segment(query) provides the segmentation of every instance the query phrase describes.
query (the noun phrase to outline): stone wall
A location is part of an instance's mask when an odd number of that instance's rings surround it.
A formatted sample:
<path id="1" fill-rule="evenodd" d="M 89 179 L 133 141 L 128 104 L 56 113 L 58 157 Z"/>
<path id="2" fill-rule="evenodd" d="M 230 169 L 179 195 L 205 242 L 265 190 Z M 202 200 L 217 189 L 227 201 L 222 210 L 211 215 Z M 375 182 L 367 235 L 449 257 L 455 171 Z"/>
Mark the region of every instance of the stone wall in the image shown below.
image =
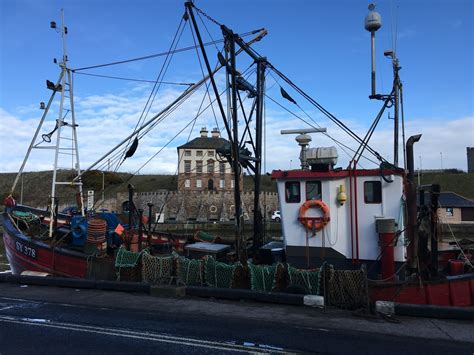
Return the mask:
<path id="1" fill-rule="evenodd" d="M 181 192 L 173 191 L 159 190 L 159 191 L 135 193 L 134 200 L 138 208 L 143 209 L 147 215 L 148 211 L 147 203 L 153 203 L 153 214 L 163 212 L 166 221 L 175 221 L 179 222 L 194 221 L 200 222 L 215 221 L 228 221 L 234 219 L 234 195 L 230 192 L 208 191 L 187 191 Z M 262 193 L 260 195 L 260 204 L 262 212 L 266 210 L 266 216 L 268 219 L 273 211 L 278 209 L 278 198 L 277 193 Z M 253 206 L 254 192 L 245 192 L 241 194 L 243 205 L 244 219 L 248 220 L 253 219 Z M 118 193 L 114 207 L 108 210 L 122 211 L 122 203 L 128 200 L 128 193 Z"/>

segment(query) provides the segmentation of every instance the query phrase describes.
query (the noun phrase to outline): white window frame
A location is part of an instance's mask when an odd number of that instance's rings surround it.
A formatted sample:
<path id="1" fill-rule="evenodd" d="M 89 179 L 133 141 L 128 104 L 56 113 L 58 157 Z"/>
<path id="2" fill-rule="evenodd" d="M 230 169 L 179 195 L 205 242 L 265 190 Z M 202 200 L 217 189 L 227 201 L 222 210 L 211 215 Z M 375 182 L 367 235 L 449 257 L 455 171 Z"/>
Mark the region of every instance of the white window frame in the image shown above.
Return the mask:
<path id="1" fill-rule="evenodd" d="M 197 179 L 196 182 L 196 188 L 202 188 L 202 181 L 201 179 Z"/>
<path id="2" fill-rule="evenodd" d="M 185 150 L 184 152 L 184 156 L 188 156 L 188 157 L 192 155 L 192 154 L 191 150 Z"/>
<path id="3" fill-rule="evenodd" d="M 185 179 L 185 188 L 190 188 L 191 184 L 190 179 Z"/>
<path id="4" fill-rule="evenodd" d="M 188 174 L 191 173 L 192 169 L 192 162 L 190 160 L 186 160 L 185 162 L 184 160 L 184 172 Z M 189 169 L 188 171 L 187 167 L 189 163 Z"/>

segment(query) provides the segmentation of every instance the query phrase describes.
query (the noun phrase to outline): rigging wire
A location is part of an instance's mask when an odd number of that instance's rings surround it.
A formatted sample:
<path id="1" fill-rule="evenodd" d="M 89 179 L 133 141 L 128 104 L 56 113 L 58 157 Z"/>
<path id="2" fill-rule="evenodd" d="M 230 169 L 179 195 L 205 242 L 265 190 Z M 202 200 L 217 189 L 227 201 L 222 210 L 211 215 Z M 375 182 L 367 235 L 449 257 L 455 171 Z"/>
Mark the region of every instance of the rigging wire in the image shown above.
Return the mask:
<path id="1" fill-rule="evenodd" d="M 196 53 L 198 60 L 200 68 L 203 77 L 204 79 L 205 75 L 201 59 L 197 45 L 194 32 L 192 28 L 192 26 L 190 22 L 189 23 L 190 31 L 192 35 L 193 41 L 195 45 L 196 49 Z M 215 122 L 218 129 L 220 130 L 216 114 L 213 106 L 209 90 L 209 85 L 207 85 L 206 88 L 206 92 L 209 99 L 210 104 L 211 102 L 211 107 Z M 220 64 L 216 64 L 216 69 L 217 67 Z M 218 50 L 217 45 L 216 48 Z"/>
<path id="2" fill-rule="evenodd" d="M 313 128 L 320 128 L 322 127 L 318 124 L 316 123 L 315 122 L 316 126 L 307 121 L 300 116 L 295 113 L 281 104 L 277 101 L 268 95 L 266 93 L 265 96 L 277 105 L 282 108 L 289 113 L 299 119 L 303 122 L 309 126 Z M 332 140 L 337 144 L 344 147 L 349 150 L 355 153 L 356 151 L 350 147 L 339 141 L 334 138 L 326 132 L 320 132 L 322 133 Z M 371 162 L 377 165 L 377 162 L 367 157 L 363 156 L 362 157 Z M 341 148 L 350 158 L 353 157 L 342 148 Z"/>
<path id="3" fill-rule="evenodd" d="M 72 72 L 77 72 L 85 70 L 93 69 L 110 66 L 124 64 L 132 62 L 150 59 L 154 58 L 183 52 L 193 50 L 196 46 L 189 46 L 173 50 L 172 52 L 163 52 L 155 54 L 139 57 L 124 60 L 102 64 L 83 67 L 71 69 Z M 258 33 L 263 29 L 259 29 L 257 30 L 249 31 L 244 33 L 239 36 L 246 37 Z M 221 39 L 215 41 L 215 43 L 211 42 L 207 42 L 202 45 L 207 46 L 225 42 Z"/>
<path id="4" fill-rule="evenodd" d="M 272 65 L 273 64 L 268 63 L 268 65 L 273 71 L 296 91 L 314 106 L 327 117 L 338 126 L 345 132 L 354 139 L 361 144 L 366 146 L 367 150 L 372 154 L 378 159 L 382 161 L 386 161 L 380 154 L 373 149 L 367 144 L 354 132 L 345 124 L 340 120 L 328 111 L 321 105 L 295 84 L 287 77 Z"/>
<path id="5" fill-rule="evenodd" d="M 144 108 L 135 127 L 133 132 L 135 133 L 140 126 L 144 123 L 152 106 L 158 92 L 161 87 L 161 84 L 158 84 L 162 79 L 166 73 L 173 56 L 173 54 L 168 54 L 166 56 L 155 83 L 151 91 Z M 183 15 L 180 21 L 179 25 L 173 39 L 168 52 L 172 51 L 173 47 L 176 48 L 178 44 L 185 27 L 183 24 L 185 20 Z M 117 171 L 126 159 L 126 155 L 123 160 L 116 165 L 115 171 Z M 126 150 L 130 146 L 133 136 L 132 135 L 126 146 Z"/>
<path id="6" fill-rule="evenodd" d="M 344 148 L 348 149 L 355 153 L 355 150 L 346 145 L 332 137 L 329 133 L 325 132 L 319 132 L 331 139 L 334 143 L 338 145 L 343 152 L 350 158 L 352 158 L 352 157 Z M 295 104 L 318 128 L 322 128 L 316 121 L 316 120 L 309 115 L 295 100 Z M 271 87 L 272 87 L 277 84 L 279 80 L 269 71 L 270 75 L 271 75 L 275 82 Z M 377 165 L 377 163 L 370 159 L 366 157 L 363 157 L 366 159 Z M 314 126 L 311 127 L 315 128 Z"/>
<path id="7" fill-rule="evenodd" d="M 139 82 L 152 83 L 156 83 L 156 80 L 152 80 L 140 79 L 121 77 L 105 75 L 96 74 L 80 72 L 76 72 L 75 74 L 90 76 L 102 78 L 114 79 L 119 80 L 128 81 Z M 160 84 L 164 84 L 182 86 L 191 86 L 195 84 L 193 83 L 173 82 L 165 81 L 161 81 Z"/>

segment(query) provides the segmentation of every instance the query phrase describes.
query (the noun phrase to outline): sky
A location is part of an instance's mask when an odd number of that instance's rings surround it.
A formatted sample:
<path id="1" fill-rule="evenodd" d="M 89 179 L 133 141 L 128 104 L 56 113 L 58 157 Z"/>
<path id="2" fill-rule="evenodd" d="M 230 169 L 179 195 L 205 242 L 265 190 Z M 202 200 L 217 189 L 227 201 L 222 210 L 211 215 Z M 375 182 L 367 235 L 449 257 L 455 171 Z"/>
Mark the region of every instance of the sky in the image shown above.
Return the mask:
<path id="1" fill-rule="evenodd" d="M 0 172 L 13 172 L 18 170 L 43 112 L 39 108 L 40 101 L 47 102 L 51 93 L 45 86 L 45 80 L 57 81 L 59 69 L 52 59 L 62 57 L 61 35 L 48 27 L 51 20 L 60 24 L 61 8 L 65 10 L 65 21 L 68 28 L 67 43 L 68 65 L 74 69 L 149 55 L 168 51 L 184 12 L 184 1 L 66 0 L 0 0 Z M 474 88 L 473 51 L 474 35 L 473 2 L 469 0 L 379 0 L 376 9 L 382 16 L 383 26 L 376 34 L 377 93 L 390 93 L 392 77 L 391 61 L 383 56 L 383 51 L 395 47 L 402 67 L 400 74 L 403 86 L 406 138 L 413 134 L 423 134 L 421 141 L 415 145 L 415 167 L 426 169 L 453 168 L 467 170 L 466 147 L 474 147 Z M 368 1 L 241 0 L 237 1 L 196 0 L 194 5 L 239 34 L 265 27 L 269 34 L 253 47 L 301 88 L 359 135 L 364 136 L 381 106 L 381 102 L 369 100 L 370 88 L 370 35 L 363 27 Z M 74 94 L 81 167 L 85 168 L 131 133 L 143 111 L 154 84 L 92 77 L 78 73 L 156 80 L 164 61 L 164 56 L 153 59 L 82 71 L 74 73 Z M 271 72 L 266 76 L 267 96 L 266 102 L 264 170 L 297 168 L 299 149 L 293 137 L 279 134 L 281 129 L 310 128 L 307 124 L 274 103 L 271 98 L 307 121 L 309 115 L 319 126 L 326 127 L 329 135 L 353 149 L 358 145 Z M 136 154 L 119 166 L 122 172 L 175 174 L 178 160 L 176 147 L 197 136 L 202 126 L 224 128 L 216 106 L 216 117 L 209 108 L 190 125 L 207 93 L 200 89 L 141 141 Z M 203 77 L 195 49 L 174 55 L 164 77 L 165 82 L 192 83 Z M 393 161 L 393 123 L 386 112 L 369 144 L 389 161 Z M 186 86 L 162 84 L 147 117 L 151 117 L 181 93 Z M 25 171 L 52 169 L 53 159 L 50 150 L 34 150 Z M 219 27 L 202 16 L 198 21 L 204 41 L 223 38 Z M 51 132 L 57 118 L 60 103 L 55 100 L 40 134 Z M 185 24 L 177 48 L 194 45 L 189 24 Z M 311 146 L 332 146 L 334 142 L 322 134 L 314 133 Z M 339 148 L 339 166 L 347 166 L 352 151 Z M 252 62 L 244 56 L 238 56 L 236 65 L 243 73 Z M 280 85 L 294 98 L 302 109 L 280 97 Z M 222 46 L 207 46 L 211 65 L 216 65 L 216 53 Z M 71 159 L 63 156 L 59 167 L 71 168 Z M 359 162 L 362 168 L 375 167 L 373 162 L 363 159 Z M 219 85 L 226 83 L 223 73 L 216 76 Z"/>

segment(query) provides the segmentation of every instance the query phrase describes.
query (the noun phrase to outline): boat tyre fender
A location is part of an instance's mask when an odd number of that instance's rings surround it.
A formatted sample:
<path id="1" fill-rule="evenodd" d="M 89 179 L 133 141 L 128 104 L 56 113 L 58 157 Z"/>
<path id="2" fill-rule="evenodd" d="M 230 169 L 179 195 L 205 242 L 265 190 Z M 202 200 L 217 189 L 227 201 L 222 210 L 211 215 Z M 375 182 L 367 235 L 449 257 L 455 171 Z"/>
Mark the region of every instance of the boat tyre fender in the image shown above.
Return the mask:
<path id="1" fill-rule="evenodd" d="M 299 214 L 299 218 L 298 218 L 300 222 L 306 229 L 320 231 L 329 223 L 330 219 L 330 210 L 328 205 L 321 200 L 308 200 L 300 207 Z M 306 213 L 309 209 L 314 207 L 319 208 L 323 213 L 323 217 L 306 217 Z"/>
<path id="2" fill-rule="evenodd" d="M 74 238 L 79 239 L 81 238 L 87 234 L 87 227 L 83 224 L 76 224 L 72 229 L 72 234 Z"/>

